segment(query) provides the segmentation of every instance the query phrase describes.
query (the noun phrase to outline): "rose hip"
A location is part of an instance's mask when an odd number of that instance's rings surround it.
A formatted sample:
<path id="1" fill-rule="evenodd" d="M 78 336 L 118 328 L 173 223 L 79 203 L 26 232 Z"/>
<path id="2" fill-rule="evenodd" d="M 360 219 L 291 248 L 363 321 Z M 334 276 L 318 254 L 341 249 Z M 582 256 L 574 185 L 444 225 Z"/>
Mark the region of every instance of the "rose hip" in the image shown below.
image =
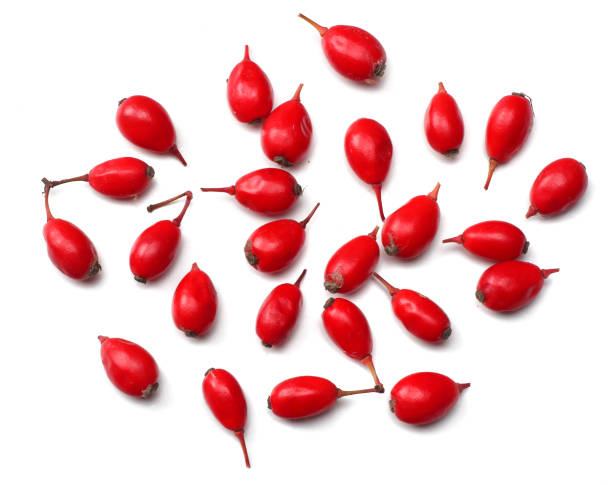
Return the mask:
<path id="1" fill-rule="evenodd" d="M 223 192 L 236 197 L 239 203 L 253 211 L 270 215 L 280 214 L 292 207 L 302 193 L 302 188 L 291 174 L 284 170 L 277 168 L 264 168 L 246 174 L 238 179 L 233 186 L 218 188 L 200 188 L 204 192 Z"/>
<path id="2" fill-rule="evenodd" d="M 560 213 L 568 209 L 578 202 L 586 190 L 588 179 L 584 165 L 572 158 L 564 158 L 555 161 L 546 166 L 539 174 L 534 182 L 530 192 L 530 200 L 531 204 L 526 215 L 527 218 L 539 213 L 545 215 L 552 215 Z"/>
<path id="3" fill-rule="evenodd" d="M 332 408 L 338 399 L 348 395 L 377 392 L 376 388 L 365 389 L 352 391 L 344 391 L 338 388 L 330 381 L 324 378 L 312 376 L 301 376 L 288 379 L 278 384 L 272 391 L 268 399 L 268 407 L 277 416 L 288 419 L 302 419 L 320 414 Z"/>
<path id="4" fill-rule="evenodd" d="M 276 107 L 265 120 L 262 127 L 261 142 L 264 153 L 271 160 L 285 167 L 300 163 L 304 158 L 309 147 L 312 135 L 312 126 L 310 118 L 300 99 L 300 93 L 304 84 L 300 84 L 292 99 Z"/>
<path id="5" fill-rule="evenodd" d="M 186 165 L 185 160 L 177 148 L 175 130 L 171 120 L 168 114 L 161 104 L 149 97 L 140 95 L 136 95 L 120 100 L 116 116 L 116 123 L 122 135 L 134 144 L 142 148 L 158 153 L 169 153 L 177 157 L 182 164 Z"/>
<path id="6" fill-rule="evenodd" d="M 383 225 L 381 238 L 385 251 L 388 255 L 397 257 L 401 259 L 412 259 L 423 253 L 432 241 L 438 229 L 440 214 L 437 198 L 440 185 L 439 182 L 429 195 L 422 195 L 414 197 L 388 217 Z"/>
<path id="7" fill-rule="evenodd" d="M 393 388 L 391 392 L 390 406 L 391 410 L 400 421 L 415 425 L 425 425 L 441 419 L 454 407 L 462 391 L 469 387 L 470 383 L 460 384 L 441 374 L 432 372 L 421 372 L 409 375 L 400 380 Z"/>
<path id="8" fill-rule="evenodd" d="M 324 286 L 329 292 L 346 294 L 358 290 L 369 277 L 376 266 L 379 259 L 380 252 L 376 240 L 376 236 L 379 229 L 377 225 L 370 234 L 359 236 L 351 240 L 339 248 L 330 259 L 326 267 L 324 275 Z"/>
<path id="9" fill-rule="evenodd" d="M 354 81 L 375 84 L 383 76 L 386 65 L 386 54 L 384 48 L 374 36 L 361 28 L 344 25 L 337 25 L 330 28 L 323 27 L 300 13 L 299 17 L 311 24 L 318 31 L 322 38 L 322 46 L 326 57 L 334 69 L 343 76 Z"/>
<path id="10" fill-rule="evenodd" d="M 217 293 L 211 280 L 205 272 L 200 270 L 196 263 L 193 263 L 191 271 L 185 275 L 179 283 L 174 293 L 172 304 L 172 316 L 176 327 L 190 337 L 202 336 L 209 331 L 215 318 L 217 309 Z"/>
<path id="11" fill-rule="evenodd" d="M 494 171 L 498 165 L 506 163 L 514 157 L 524 144 L 531 130 L 533 123 L 533 112 L 531 100 L 528 96 L 522 93 L 512 93 L 511 95 L 503 97 L 494 107 L 489 117 L 486 130 L 486 146 L 489 158 L 489 169 L 487 178 L 484 188 L 488 189 Z"/>
<path id="12" fill-rule="evenodd" d="M 244 59 L 234 67 L 228 79 L 227 86 L 227 96 L 231 111 L 238 121 L 249 123 L 255 123 L 260 121 L 270 113 L 273 105 L 273 92 L 271 84 L 268 78 L 262 69 L 254 62 L 249 58 L 249 46 L 245 45 Z"/>
<path id="13" fill-rule="evenodd" d="M 374 380 L 377 392 L 384 393 L 384 388 L 376 373 L 371 354 L 373 346 L 369 324 L 365 316 L 355 304 L 343 298 L 329 298 L 325 304 L 322 318 L 326 332 L 333 341 L 348 356 L 359 361 L 368 367 Z"/>
<path id="14" fill-rule="evenodd" d="M 508 312 L 517 310 L 525 306 L 535 298 L 542 288 L 544 281 L 550 274 L 558 272 L 560 269 L 542 269 L 531 263 L 520 261 L 506 261 L 495 264 L 487 269 L 481 276 L 477 286 L 476 298 L 488 308 L 495 311 Z"/>
<path id="15" fill-rule="evenodd" d="M 429 144 L 436 151 L 444 155 L 449 156 L 458 153 L 463 140 L 464 132 L 464 126 L 462 116 L 458 106 L 455 100 L 446 90 L 440 81 L 438 93 L 434 95 L 426 111 L 424 123 L 425 133 Z"/>
<path id="16" fill-rule="evenodd" d="M 119 338 L 110 338 L 103 336 L 98 336 L 101 343 L 101 354 L 102 362 L 108 377 L 119 390 L 129 395 L 144 398 L 148 398 L 157 390 L 159 374 L 157 364 L 151 355 L 142 347 L 132 342 Z"/>
<path id="17" fill-rule="evenodd" d="M 193 196 L 191 192 L 187 191 L 182 194 L 159 203 L 147 206 L 147 211 L 151 212 L 185 196 L 185 204 L 179 215 L 174 220 L 163 220 L 154 224 L 141 233 L 132 246 L 130 254 L 130 267 L 136 281 L 143 283 L 160 275 L 166 270 L 174 258 L 181 237 L 180 225 Z"/>
<path id="18" fill-rule="evenodd" d="M 388 173 L 393 151 L 392 142 L 385 128 L 373 119 L 361 118 L 350 125 L 346 133 L 344 144 L 346 157 L 352 169 L 361 180 L 371 185 L 376 195 L 380 216 L 383 222 L 385 218 L 382 205 L 381 194 L 382 184 Z"/>
<path id="19" fill-rule="evenodd" d="M 244 427 L 246 423 L 247 411 L 246 401 L 242 390 L 238 382 L 227 370 L 210 368 L 206 373 L 202 385 L 203 394 L 206 402 L 218 421 L 226 428 L 234 432 L 240 443 L 242 448 L 246 466 L 250 469 L 250 463 L 244 437 Z"/>
<path id="20" fill-rule="evenodd" d="M 392 300 L 392 308 L 394 313 L 408 331 L 421 339 L 431 343 L 438 343 L 448 339 L 451 334 L 450 320 L 443 310 L 434 302 L 420 293 L 406 289 L 399 289 L 392 286 L 378 274 L 374 272 L 373 276 L 383 284 L 391 296 Z"/>
<path id="21" fill-rule="evenodd" d="M 463 245 L 470 253 L 483 258 L 495 261 L 515 260 L 528 251 L 529 243 L 521 230 L 517 227 L 507 222 L 494 220 L 492 221 L 486 221 L 470 226 L 460 235 L 453 238 L 443 239 L 443 243 L 453 242 Z"/>
<path id="22" fill-rule="evenodd" d="M 305 240 L 305 228 L 320 204 L 317 204 L 305 219 L 300 222 L 288 219 L 283 219 L 270 222 L 261 226 L 253 232 L 246 242 L 244 249 L 246 259 L 255 269 L 267 273 L 280 271 L 289 266 L 301 249 Z"/>
<path id="23" fill-rule="evenodd" d="M 93 189 L 102 194 L 108 196 L 121 199 L 135 197 L 143 193 L 148 187 L 155 173 L 153 167 L 138 159 L 131 157 L 123 157 L 112 159 L 97 165 L 88 173 L 81 176 L 55 181 L 49 182 L 50 187 L 54 187 L 66 183 L 77 181 L 83 181 L 88 182 Z"/>
<path id="24" fill-rule="evenodd" d="M 300 284 L 306 273 L 305 268 L 294 284 L 284 283 L 274 288 L 264 301 L 259 310 L 256 322 L 256 332 L 265 347 L 270 347 L 281 344 L 285 341 L 295 325 L 302 305 L 302 294 L 300 290 Z"/>
<path id="25" fill-rule="evenodd" d="M 41 179 L 45 185 L 44 196 L 47 221 L 43 229 L 43 235 L 47 245 L 48 256 L 54 265 L 63 273 L 71 278 L 79 280 L 86 280 L 96 275 L 101 269 L 95 247 L 86 234 L 73 224 L 65 220 L 56 218 L 51 214 L 49 206 L 49 193 L 52 185 L 46 178 Z"/>

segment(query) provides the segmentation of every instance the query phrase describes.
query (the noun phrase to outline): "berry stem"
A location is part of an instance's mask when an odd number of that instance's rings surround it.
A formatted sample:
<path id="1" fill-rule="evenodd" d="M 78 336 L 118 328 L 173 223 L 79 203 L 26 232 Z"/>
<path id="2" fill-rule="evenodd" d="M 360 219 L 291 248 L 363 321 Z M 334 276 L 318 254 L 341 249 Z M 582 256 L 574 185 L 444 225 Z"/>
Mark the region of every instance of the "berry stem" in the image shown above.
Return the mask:
<path id="1" fill-rule="evenodd" d="M 383 209 L 382 202 L 381 194 L 382 184 L 378 183 L 380 184 L 372 184 L 372 187 L 375 193 L 379 210 L 380 217 L 383 222 L 385 221 L 385 217 Z"/>
<path id="2" fill-rule="evenodd" d="M 431 198 L 435 201 L 437 201 L 439 191 L 440 187 L 440 183 L 437 183 L 435 187 L 428 195 Z"/>
<path id="3" fill-rule="evenodd" d="M 42 181 L 43 182 L 45 186 L 44 191 L 44 196 L 45 208 L 47 217 L 47 221 L 54 219 L 54 218 L 51 213 L 49 206 L 49 193 L 51 186 L 49 181 L 45 178 L 43 178 Z"/>
<path id="4" fill-rule="evenodd" d="M 298 223 L 303 227 L 304 229 L 308 223 L 320 205 L 320 203 L 317 203 L 315 206 L 305 219 Z"/>
<path id="5" fill-rule="evenodd" d="M 369 389 L 365 389 L 346 391 L 339 389 L 337 389 L 337 397 L 339 398 L 351 395 L 367 393 L 379 392 L 377 388 L 367 388 Z"/>
<path id="6" fill-rule="evenodd" d="M 542 269 L 541 272 L 544 279 L 545 279 L 551 274 L 559 272 L 561 270 L 558 268 L 554 268 L 556 269 Z"/>
<path id="7" fill-rule="evenodd" d="M 472 386 L 471 385 L 470 383 L 459 383 L 461 384 L 457 384 L 459 391 L 460 392 L 461 392 L 466 389 Z"/>
<path id="8" fill-rule="evenodd" d="M 168 151 L 168 152 L 177 157 L 179 161 L 184 165 L 182 166 L 187 166 L 187 164 L 185 160 L 179 150 L 175 143 L 173 146 L 172 145 Z"/>
<path id="9" fill-rule="evenodd" d="M 372 275 L 382 283 L 388 291 L 392 298 L 399 290 L 399 289 L 393 286 L 384 279 L 377 273 L 373 271 Z"/>
<path id="10" fill-rule="evenodd" d="M 307 269 L 304 269 L 294 284 L 296 286 L 299 288 L 300 285 L 307 272 Z"/>
<path id="11" fill-rule="evenodd" d="M 439 89 L 438 94 L 442 93 L 446 93 L 447 92 L 442 82 L 439 82 Z"/>
<path id="12" fill-rule="evenodd" d="M 250 468 L 250 462 L 246 445 L 244 437 L 244 430 L 239 430 L 234 433 L 235 435 L 238 439 L 241 445 L 244 456 L 245 462 L 247 468 Z"/>
<path id="13" fill-rule="evenodd" d="M 99 340 L 101 344 L 109 338 L 105 336 L 98 336 L 98 340 Z"/>
<path id="14" fill-rule="evenodd" d="M 464 242 L 463 235 L 460 235 L 455 237 L 446 239 L 443 240 L 442 243 L 447 243 L 451 242 L 461 244 Z"/>
<path id="15" fill-rule="evenodd" d="M 494 171 L 498 165 L 497 161 L 493 159 L 489 159 L 489 169 L 486 182 L 484 186 L 484 190 L 488 190 L 489 185 Z"/>
<path id="16" fill-rule="evenodd" d="M 57 181 L 50 181 L 46 182 L 50 185 L 51 188 L 62 184 L 77 181 L 83 181 L 87 182 L 89 179 L 89 173 L 88 173 L 81 176 L 70 178 L 64 179 Z"/>
<path id="17" fill-rule="evenodd" d="M 249 52 L 249 46 L 247 45 L 245 45 L 245 48 L 243 61 L 250 61 Z"/>
<path id="18" fill-rule="evenodd" d="M 367 366 L 371 373 L 375 383 L 375 387 L 379 393 L 384 393 L 384 387 L 380 381 L 377 375 L 373 362 L 371 354 L 366 356 L 366 357 L 360 361 Z"/>
<path id="19" fill-rule="evenodd" d="M 303 87 L 303 83 L 301 83 L 298 87 L 291 100 L 296 101 L 300 101 L 300 95 Z"/>
<path id="20" fill-rule="evenodd" d="M 377 226 L 367 235 L 370 237 L 375 240 L 376 240 L 377 234 L 379 230 L 379 226 Z"/>
<path id="21" fill-rule="evenodd" d="M 328 30 L 327 28 L 320 25 L 304 15 L 300 13 L 298 16 L 313 26 L 319 33 L 322 37 L 326 34 Z"/>
<path id="22" fill-rule="evenodd" d="M 192 191 L 186 191 L 186 192 L 161 202 L 147 206 L 147 212 L 152 212 L 157 209 L 165 206 L 172 202 L 177 200 L 183 197 L 186 197 L 185 203 L 183 208 L 178 216 L 174 219 L 172 221 L 175 225 L 180 226 L 181 223 L 187 209 L 188 208 L 193 197 Z"/>
<path id="23" fill-rule="evenodd" d="M 532 205 L 530 205 L 525 217 L 528 218 L 533 216 L 537 214 L 538 212 L 538 210 Z"/>
<path id="24" fill-rule="evenodd" d="M 235 186 L 227 186 L 229 187 L 213 188 L 201 188 L 200 190 L 203 192 L 223 192 L 228 194 L 232 196 L 235 195 Z"/>

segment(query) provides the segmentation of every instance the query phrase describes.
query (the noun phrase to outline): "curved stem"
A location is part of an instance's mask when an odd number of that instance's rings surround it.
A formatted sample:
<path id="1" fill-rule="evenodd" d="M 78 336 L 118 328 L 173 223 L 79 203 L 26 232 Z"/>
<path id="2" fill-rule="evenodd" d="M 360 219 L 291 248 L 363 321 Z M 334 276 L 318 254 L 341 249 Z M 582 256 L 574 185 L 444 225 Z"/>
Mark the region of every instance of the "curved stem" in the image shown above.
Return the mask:
<path id="1" fill-rule="evenodd" d="M 486 182 L 484 186 L 484 190 L 488 190 L 489 185 L 494 171 L 498 165 L 497 161 L 493 159 L 489 159 L 489 169 Z"/>
<path id="2" fill-rule="evenodd" d="M 384 387 L 380 381 L 377 375 L 373 362 L 371 354 L 360 361 L 367 366 L 371 373 L 375 383 L 375 387 L 379 393 L 384 393 Z"/>
<path id="3" fill-rule="evenodd" d="M 49 192 L 51 188 L 51 182 L 50 182 L 45 178 L 43 178 L 42 181 L 43 182 L 45 186 L 44 191 L 44 196 L 45 208 L 47 217 L 47 221 L 54 219 L 54 218 L 51 213 L 49 206 Z"/>
<path id="4" fill-rule="evenodd" d="M 399 290 L 399 289 L 393 286 L 384 279 L 377 273 L 373 271 L 372 275 L 382 283 L 388 291 L 392 298 Z"/>
<path id="5" fill-rule="evenodd" d="M 177 157 L 180 162 L 185 166 L 188 164 L 186 162 L 175 143 L 168 151 L 170 153 Z"/>
<path id="6" fill-rule="evenodd" d="M 165 206 L 172 202 L 177 200 L 183 197 L 186 197 L 185 203 L 183 208 L 179 215 L 174 219 L 172 221 L 175 225 L 180 226 L 181 222 L 186 211 L 189 206 L 192 199 L 193 195 L 191 191 L 186 191 L 186 192 L 156 204 L 149 205 L 147 208 L 147 212 L 152 212 L 157 209 Z"/>
<path id="7" fill-rule="evenodd" d="M 300 95 L 303 87 L 303 83 L 301 83 L 298 87 L 291 100 L 296 101 L 300 101 Z"/>
<path id="8" fill-rule="evenodd" d="M 367 388 L 369 389 L 365 389 L 346 391 L 339 389 L 337 389 L 337 397 L 339 398 L 351 395 L 367 393 L 371 393 L 378 392 L 377 388 Z"/>
<path id="9" fill-rule="evenodd" d="M 376 240 L 377 234 L 379 230 L 379 226 L 377 226 L 367 235 L 370 237 L 375 240 Z"/>
<path id="10" fill-rule="evenodd" d="M 327 33 L 328 29 L 327 28 L 322 26 L 300 13 L 298 16 L 299 17 L 306 21 L 310 24 L 315 28 L 316 28 L 320 35 L 323 36 Z"/>
<path id="11" fill-rule="evenodd" d="M 64 179 L 57 181 L 47 181 L 51 188 L 62 184 L 77 181 L 83 181 L 87 182 L 89 179 L 89 173 L 88 173 L 81 176 L 70 178 Z"/>
<path id="12" fill-rule="evenodd" d="M 380 184 L 371 184 L 372 187 L 375 193 L 379 210 L 380 217 L 383 222 L 385 221 L 385 217 L 382 204 L 381 194 L 382 184 L 378 183 Z"/>
<path id="13" fill-rule="evenodd" d="M 298 223 L 303 227 L 304 229 L 308 223 L 320 205 L 320 203 L 317 203 L 315 206 L 305 219 Z"/>
<path id="14" fill-rule="evenodd" d="M 307 269 L 304 269 L 294 284 L 294 286 L 296 286 L 299 288 L 300 285 L 307 272 Z"/>
<path id="15" fill-rule="evenodd" d="M 447 243 L 452 242 L 460 244 L 464 244 L 462 243 L 464 242 L 463 235 L 460 235 L 455 237 L 446 239 L 443 240 L 442 243 Z"/>
<path id="16" fill-rule="evenodd" d="M 250 469 L 250 462 L 246 445 L 244 437 L 244 430 L 239 430 L 234 433 L 235 435 L 238 439 L 241 445 L 245 461 L 246 467 Z"/>
<path id="17" fill-rule="evenodd" d="M 437 201 L 437 199 L 440 187 L 440 183 L 437 183 L 434 189 L 427 195 L 435 201 Z"/>
<path id="18" fill-rule="evenodd" d="M 203 192 L 223 192 L 228 194 L 232 196 L 235 195 L 235 187 L 233 184 L 232 186 L 217 188 L 201 188 L 200 190 Z"/>

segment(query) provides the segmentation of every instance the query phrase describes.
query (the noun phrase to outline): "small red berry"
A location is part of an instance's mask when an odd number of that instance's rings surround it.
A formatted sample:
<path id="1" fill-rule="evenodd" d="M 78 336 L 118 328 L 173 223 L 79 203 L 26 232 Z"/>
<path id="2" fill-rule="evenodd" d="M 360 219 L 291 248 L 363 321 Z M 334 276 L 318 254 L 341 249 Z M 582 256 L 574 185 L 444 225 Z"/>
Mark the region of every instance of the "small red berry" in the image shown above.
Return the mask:
<path id="1" fill-rule="evenodd" d="M 444 86 L 440 81 L 438 94 L 434 95 L 426 111 L 424 123 L 425 131 L 428 142 L 433 149 L 440 153 L 448 156 L 458 153 L 460 147 L 462 143 L 464 134 L 464 126 L 462 116 L 458 106 L 454 98 L 445 90 Z"/>
<path id="2" fill-rule="evenodd" d="M 217 309 L 217 294 L 214 286 L 209 276 L 198 268 L 197 264 L 193 263 L 191 271 L 185 275 L 179 283 L 174 293 L 172 304 L 172 316 L 176 327 L 188 336 L 193 337 L 204 335 L 209 331 L 215 318 Z"/>

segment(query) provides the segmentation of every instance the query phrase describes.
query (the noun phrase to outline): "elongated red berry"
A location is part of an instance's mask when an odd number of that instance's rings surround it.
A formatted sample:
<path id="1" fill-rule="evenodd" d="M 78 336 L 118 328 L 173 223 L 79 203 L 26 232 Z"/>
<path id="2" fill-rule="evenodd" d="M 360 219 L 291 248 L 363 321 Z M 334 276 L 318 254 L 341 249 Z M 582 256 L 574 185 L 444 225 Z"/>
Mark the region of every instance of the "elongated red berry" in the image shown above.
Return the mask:
<path id="1" fill-rule="evenodd" d="M 302 193 L 302 188 L 291 174 L 284 170 L 277 168 L 264 168 L 246 174 L 238 179 L 233 186 L 218 188 L 200 188 L 204 192 L 223 192 L 235 196 L 237 201 L 244 206 L 255 212 L 271 215 L 277 215 L 290 209 Z"/>
<path id="2" fill-rule="evenodd" d="M 303 84 L 300 84 L 292 99 L 276 107 L 266 119 L 262 127 L 261 144 L 265 155 L 271 160 L 285 167 L 297 164 L 303 161 L 310 145 L 312 134 L 312 125 L 308 113 L 300 100 L 300 96 Z"/>
<path id="3" fill-rule="evenodd" d="M 377 375 L 371 356 L 373 345 L 370 328 L 367 319 L 360 309 L 352 302 L 343 298 L 329 298 L 325 304 L 322 318 L 326 332 L 338 347 L 348 356 L 359 361 L 368 367 L 372 375 L 377 391 L 383 394 L 384 388 Z"/>
<path id="4" fill-rule="evenodd" d="M 351 124 L 346 132 L 344 144 L 346 157 L 351 167 L 358 177 L 366 183 L 371 185 L 376 195 L 380 216 L 383 222 L 385 218 L 381 198 L 381 187 L 389 171 L 393 150 L 393 145 L 385 127 L 373 119 L 361 118 Z"/>
<path id="5" fill-rule="evenodd" d="M 525 217 L 530 217 L 538 213 L 545 215 L 554 215 L 566 211 L 578 202 L 586 190 L 588 179 L 584 165 L 573 158 L 564 158 L 555 161 L 546 166 L 537 177 L 532 186 L 530 193 L 530 200 L 531 204 Z"/>
<path id="6" fill-rule="evenodd" d="M 384 75 L 386 64 L 386 54 L 384 48 L 374 36 L 361 28 L 344 25 L 337 25 L 330 28 L 323 27 L 300 13 L 299 17 L 305 20 L 317 29 L 322 38 L 322 46 L 326 57 L 334 69 L 343 76 L 354 81 L 375 84 Z"/>
<path id="7" fill-rule="evenodd" d="M 305 268 L 294 284 L 286 283 L 279 285 L 273 289 L 271 293 L 267 296 L 259 310 L 256 322 L 256 332 L 265 347 L 270 347 L 282 344 L 287 338 L 295 326 L 302 304 L 302 294 L 300 288 L 300 284 L 306 273 Z"/>
<path id="8" fill-rule="evenodd" d="M 457 154 L 462 143 L 464 134 L 464 126 L 462 116 L 458 106 L 454 98 L 448 93 L 440 81 L 438 93 L 434 95 L 426 111 L 424 123 L 425 133 L 429 144 L 436 151 L 447 156 Z"/>
<path id="9" fill-rule="evenodd" d="M 243 60 L 234 67 L 228 79 L 227 86 L 227 96 L 231 111 L 238 121 L 249 123 L 259 122 L 267 116 L 272 109 L 273 103 L 273 92 L 271 84 L 268 78 L 262 69 L 254 62 L 249 58 L 249 48 L 246 44 Z"/>
<path id="10" fill-rule="evenodd" d="M 493 173 L 497 166 L 510 161 L 523 146 L 531 130 L 534 118 L 531 100 L 528 96 L 522 93 L 512 93 L 511 95 L 503 97 L 494 107 L 489 117 L 486 130 L 486 146 L 489 158 L 489 170 L 484 189 L 488 189 Z"/>
<path id="11" fill-rule="evenodd" d="M 136 281 L 144 283 L 161 275 L 169 266 L 174 258 L 181 237 L 180 225 L 193 196 L 191 192 L 187 191 L 182 194 L 159 203 L 147 206 L 147 211 L 151 212 L 185 196 L 185 204 L 179 215 L 175 219 L 159 221 L 143 231 L 133 244 L 130 253 L 130 267 Z"/>
<path id="12" fill-rule="evenodd" d="M 326 267 L 324 275 L 324 286 L 329 292 L 347 294 L 357 290 L 369 277 L 375 268 L 380 256 L 380 251 L 376 240 L 376 236 L 379 229 L 377 225 L 371 234 L 359 236 L 351 240 L 339 248 L 330 259 Z"/>
<path id="13" fill-rule="evenodd" d="M 446 415 L 455 405 L 462 391 L 471 386 L 469 383 L 459 384 L 444 375 L 433 372 L 420 372 L 403 377 L 391 390 L 390 409 L 400 421 L 415 425 L 424 425 L 437 421 Z"/>
<path id="14" fill-rule="evenodd" d="M 404 289 L 399 289 L 391 285 L 379 275 L 373 272 L 373 276 L 381 282 L 388 291 L 392 299 L 392 308 L 395 315 L 409 332 L 425 341 L 433 343 L 438 343 L 448 339 L 451 334 L 450 320 L 444 311 L 433 301 L 421 294 L 412 290 Z"/>
<path id="15" fill-rule="evenodd" d="M 288 219 L 283 219 L 270 222 L 261 226 L 253 232 L 246 242 L 244 250 L 246 259 L 255 269 L 267 273 L 281 271 L 290 265 L 299 253 L 305 241 L 305 228 L 320 204 L 317 204 L 303 221 L 299 222 Z"/>
<path id="16" fill-rule="evenodd" d="M 469 227 L 460 235 L 453 238 L 446 239 L 441 242 L 446 243 L 453 242 L 463 245 L 470 253 L 483 258 L 495 261 L 515 260 L 528 251 L 529 243 L 521 230 L 517 227 L 507 222 L 492 220 L 478 223 Z"/>
<path id="17" fill-rule="evenodd" d="M 327 379 L 314 376 L 301 376 L 288 379 L 276 385 L 268 398 L 268 406 L 276 416 L 288 419 L 302 419 L 320 414 L 328 410 L 335 405 L 337 399 L 349 395 L 376 392 L 375 388 L 352 391 L 343 391 Z"/>
<path id="18" fill-rule="evenodd" d="M 211 368 L 206 372 L 202 385 L 203 394 L 206 402 L 216 418 L 223 426 L 233 432 L 238 439 L 242 448 L 246 466 L 250 469 L 250 462 L 244 438 L 244 428 L 246 423 L 247 413 L 247 407 L 245 398 L 241 386 L 231 373 L 225 370 Z"/>
<path id="19" fill-rule="evenodd" d="M 196 263 L 193 263 L 191 271 L 185 275 L 179 283 L 174 293 L 172 304 L 172 316 L 176 327 L 188 336 L 193 337 L 204 335 L 209 331 L 215 319 L 217 308 L 217 294 L 214 286 L 210 278 L 204 271 L 200 270 Z"/>
<path id="20" fill-rule="evenodd" d="M 142 148 L 158 153 L 169 153 L 177 157 L 182 164 L 187 165 L 177 147 L 175 130 L 169 115 L 160 103 L 146 96 L 136 95 L 120 100 L 116 116 L 116 123 L 122 135 L 134 144 Z"/>
<path id="21" fill-rule="evenodd" d="M 411 259 L 417 257 L 425 251 L 433 239 L 438 229 L 440 214 L 437 198 L 440 185 L 439 182 L 429 195 L 416 196 L 394 212 L 386 219 L 382 229 L 382 243 L 387 254 L 402 259 Z"/>
<path id="22" fill-rule="evenodd" d="M 157 365 L 152 356 L 142 347 L 132 342 L 119 338 L 110 338 L 103 336 L 98 336 L 101 343 L 101 354 L 102 362 L 108 377 L 119 390 L 129 395 L 144 398 L 150 397 L 153 392 L 157 390 L 159 373 Z"/>
<path id="23" fill-rule="evenodd" d="M 97 252 L 93 244 L 83 231 L 73 224 L 65 220 L 56 218 L 51 214 L 49 206 L 49 194 L 52 185 L 46 178 L 41 179 L 45 185 L 44 196 L 47 221 L 43 229 L 43 235 L 46 242 L 48 255 L 53 264 L 63 273 L 71 278 L 79 280 L 86 280 L 96 275 L 101 269 L 98 259 Z"/>
<path id="24" fill-rule="evenodd" d="M 487 269 L 480 278 L 477 287 L 476 298 L 488 308 L 495 311 L 504 312 L 515 311 L 525 306 L 535 298 L 542 288 L 544 281 L 550 274 L 558 272 L 560 269 L 541 269 L 534 264 L 522 261 L 506 261 L 495 264 Z"/>

